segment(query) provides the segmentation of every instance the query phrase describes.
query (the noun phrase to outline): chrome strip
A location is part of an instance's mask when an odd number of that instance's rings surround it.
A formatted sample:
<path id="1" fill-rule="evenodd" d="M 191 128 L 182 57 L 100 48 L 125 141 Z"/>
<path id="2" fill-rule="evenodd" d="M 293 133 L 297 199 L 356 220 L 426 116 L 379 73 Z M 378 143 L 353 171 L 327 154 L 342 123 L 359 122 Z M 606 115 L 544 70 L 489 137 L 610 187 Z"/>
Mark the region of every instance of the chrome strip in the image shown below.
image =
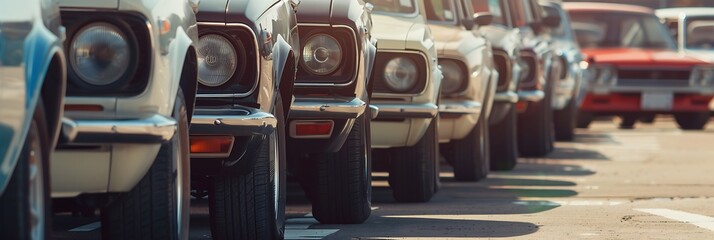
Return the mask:
<path id="1" fill-rule="evenodd" d="M 323 86 L 332 87 L 342 87 L 350 85 L 354 83 L 357 79 L 359 68 L 359 64 L 361 59 L 360 52 L 360 47 L 357 41 L 357 35 L 355 31 L 350 27 L 346 25 L 336 25 L 313 23 L 304 23 L 302 24 L 298 24 L 298 29 L 300 26 L 311 27 L 324 27 L 341 28 L 345 28 L 349 29 L 352 34 L 354 42 L 355 54 L 357 58 L 355 62 L 355 72 L 352 77 L 350 81 L 346 83 L 329 83 L 307 82 L 297 82 L 297 78 L 295 84 L 293 85 L 303 87 L 325 87 Z M 302 51 L 302 43 L 301 42 L 300 51 Z M 370 78 L 367 75 L 366 78 Z M 348 56 L 342 55 L 346 57 Z"/>
<path id="2" fill-rule="evenodd" d="M 481 103 L 473 101 L 463 101 L 459 102 L 455 102 L 439 103 L 439 113 L 460 114 L 476 114 L 480 113 L 483 107 Z"/>
<path id="3" fill-rule="evenodd" d="M 229 134 L 235 136 L 268 135 L 274 131 L 277 127 L 277 120 L 273 114 L 268 113 L 257 110 L 245 110 L 241 109 L 237 110 L 215 109 L 216 110 L 198 109 L 193 117 L 190 135 L 202 135 L 211 134 L 222 135 Z M 230 111 L 234 111 L 232 115 Z"/>
<path id="4" fill-rule="evenodd" d="M 367 107 L 367 104 L 359 98 L 345 99 L 305 98 L 297 97 L 291 108 L 290 115 L 290 119 L 313 118 L 324 118 L 339 119 L 356 118 L 363 113 Z"/>
<path id="5" fill-rule="evenodd" d="M 423 56 L 427 69 L 425 82 L 424 87 L 420 93 L 411 94 L 395 93 L 391 93 L 373 92 L 373 96 L 377 98 L 384 97 L 410 97 L 419 96 L 425 94 L 432 79 L 432 70 L 430 67 L 430 62 L 427 56 L 422 51 L 414 50 L 377 50 L 377 55 L 379 52 L 390 53 L 416 54 Z"/>
<path id="6" fill-rule="evenodd" d="M 438 108 L 435 104 L 429 103 L 423 104 L 374 104 L 379 110 L 379 115 L 376 120 L 382 119 L 397 118 L 435 118 L 438 114 Z"/>
<path id="7" fill-rule="evenodd" d="M 249 96 L 254 93 L 258 86 L 260 81 L 260 73 L 261 69 L 260 58 L 261 57 L 256 32 L 255 34 L 254 30 L 247 25 L 242 23 L 228 23 L 206 22 L 201 22 L 197 25 L 214 26 L 220 26 L 231 27 L 244 28 L 248 30 L 251 34 L 253 39 L 254 48 L 256 57 L 256 76 L 254 80 L 253 85 L 249 91 L 244 93 L 215 94 L 197 94 L 197 98 L 240 98 Z"/>
<path id="8" fill-rule="evenodd" d="M 120 120 L 74 120 L 68 119 L 63 121 L 62 134 L 76 134 L 73 143 L 159 143 L 168 141 L 173 137 L 177 127 L 177 122 L 173 119 L 158 114 L 142 119 Z M 64 139 L 71 139 L 72 136 L 65 135 Z"/>

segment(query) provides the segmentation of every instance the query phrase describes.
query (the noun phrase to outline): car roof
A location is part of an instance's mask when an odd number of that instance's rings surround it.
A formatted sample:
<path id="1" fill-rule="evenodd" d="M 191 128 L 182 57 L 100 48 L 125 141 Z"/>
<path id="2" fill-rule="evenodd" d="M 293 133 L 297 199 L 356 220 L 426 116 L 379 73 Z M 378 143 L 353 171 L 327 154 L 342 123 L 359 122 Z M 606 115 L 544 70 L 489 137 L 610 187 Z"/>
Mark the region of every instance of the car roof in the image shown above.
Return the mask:
<path id="1" fill-rule="evenodd" d="M 653 10 L 649 8 L 640 6 L 623 4 L 604 3 L 588 2 L 567 2 L 562 5 L 568 11 L 599 11 L 616 12 L 635 13 L 650 14 L 654 14 Z"/>
<path id="2" fill-rule="evenodd" d="M 714 16 L 714 8 L 708 7 L 686 7 L 684 8 L 669 8 L 656 10 L 656 14 L 660 17 L 672 18 L 673 17 L 678 17 L 682 14 L 689 16 Z"/>

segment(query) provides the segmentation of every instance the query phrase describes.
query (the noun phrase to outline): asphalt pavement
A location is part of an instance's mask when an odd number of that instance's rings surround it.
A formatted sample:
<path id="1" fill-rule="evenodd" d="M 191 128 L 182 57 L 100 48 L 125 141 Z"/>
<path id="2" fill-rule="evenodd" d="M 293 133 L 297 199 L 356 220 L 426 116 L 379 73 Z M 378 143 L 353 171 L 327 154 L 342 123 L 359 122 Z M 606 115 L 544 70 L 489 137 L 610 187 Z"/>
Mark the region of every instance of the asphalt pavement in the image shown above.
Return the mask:
<path id="1" fill-rule="evenodd" d="M 286 239 L 462 239 L 489 238 L 538 239 L 714 239 L 714 122 L 704 131 L 680 131 L 672 119 L 659 117 L 654 124 L 638 124 L 634 130 L 619 130 L 615 122 L 605 121 L 596 122 L 587 130 L 579 130 L 575 142 L 556 144 L 556 150 L 545 158 L 521 158 L 515 171 L 491 173 L 489 179 L 475 183 L 454 182 L 448 165 L 442 165 L 442 188 L 430 203 L 414 204 L 395 203 L 386 182 L 386 173 L 375 173 L 373 185 L 373 213 L 366 223 L 357 225 L 320 225 L 311 217 L 309 204 L 295 184 L 289 188 L 288 219 L 286 226 Z M 99 226 L 95 218 L 82 218 L 64 216 L 55 218 L 57 236 L 67 239 L 94 238 L 98 236 Z M 192 204 L 191 239 L 211 239 L 206 201 L 196 200 Z"/>

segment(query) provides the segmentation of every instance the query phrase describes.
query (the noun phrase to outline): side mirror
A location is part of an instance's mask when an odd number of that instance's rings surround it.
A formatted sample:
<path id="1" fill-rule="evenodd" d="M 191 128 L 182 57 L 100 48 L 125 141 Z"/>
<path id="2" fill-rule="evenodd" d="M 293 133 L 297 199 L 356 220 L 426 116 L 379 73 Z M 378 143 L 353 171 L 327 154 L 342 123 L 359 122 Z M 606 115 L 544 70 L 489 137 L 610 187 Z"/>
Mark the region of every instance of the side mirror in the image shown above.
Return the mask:
<path id="1" fill-rule="evenodd" d="M 562 20 L 560 16 L 558 15 L 548 15 L 550 16 L 546 16 L 542 21 L 545 26 L 552 28 L 556 28 L 560 26 Z"/>
<path id="2" fill-rule="evenodd" d="M 300 0 L 289 0 L 290 5 L 292 6 L 293 10 L 297 12 L 297 9 L 300 3 Z"/>
<path id="3" fill-rule="evenodd" d="M 200 0 L 190 0 L 188 1 L 190 5 L 190 6 L 192 9 L 194 14 L 198 13 L 199 9 Z"/>
<path id="4" fill-rule="evenodd" d="M 487 12 L 482 12 L 478 13 L 475 13 L 474 16 L 474 22 L 479 26 L 484 26 L 489 25 L 493 22 L 493 18 L 494 18 L 492 14 Z"/>

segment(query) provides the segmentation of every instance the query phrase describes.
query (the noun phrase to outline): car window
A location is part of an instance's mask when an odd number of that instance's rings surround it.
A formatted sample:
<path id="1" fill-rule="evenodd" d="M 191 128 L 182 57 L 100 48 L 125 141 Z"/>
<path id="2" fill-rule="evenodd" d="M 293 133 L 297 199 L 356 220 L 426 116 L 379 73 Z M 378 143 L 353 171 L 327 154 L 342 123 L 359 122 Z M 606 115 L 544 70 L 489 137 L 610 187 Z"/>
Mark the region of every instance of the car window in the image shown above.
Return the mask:
<path id="1" fill-rule="evenodd" d="M 577 40 L 581 47 L 586 48 L 619 47 L 638 48 L 665 49 L 675 49 L 674 41 L 662 23 L 654 16 L 643 14 L 604 14 L 601 12 L 574 12 L 570 15 L 572 22 L 572 27 L 576 35 Z"/>
<path id="2" fill-rule="evenodd" d="M 374 7 L 374 11 L 381 12 L 399 13 L 403 13 L 408 14 L 415 13 L 417 9 L 416 3 L 412 0 L 366 0 L 366 2 L 371 3 Z"/>
<path id="3" fill-rule="evenodd" d="M 475 13 L 484 12 L 488 12 L 493 15 L 493 19 L 492 24 L 508 25 L 506 21 L 507 16 L 504 7 L 504 2 L 501 0 L 472 0 L 473 9 Z"/>
<path id="4" fill-rule="evenodd" d="M 552 34 L 550 35 L 556 38 L 565 38 L 566 36 L 564 27 L 566 25 L 561 23 L 557 28 L 552 28 L 550 33 Z M 554 6 L 544 5 L 543 7 L 542 5 L 544 12 L 545 10 L 545 16 L 558 16 L 560 15 L 560 11 L 555 7 Z"/>
<path id="5" fill-rule="evenodd" d="M 673 38 L 676 41 L 680 41 L 678 40 L 679 34 L 679 30 L 678 32 L 679 27 L 679 25 L 678 27 L 679 22 L 677 18 L 668 18 L 664 20 L 665 27 L 666 26 L 668 29 L 670 34 Z"/>
<path id="6" fill-rule="evenodd" d="M 509 7 L 512 24 L 516 27 L 522 27 L 527 25 L 532 21 L 532 17 L 527 7 L 528 7 L 523 0 L 507 0 L 509 3 Z"/>
<path id="7" fill-rule="evenodd" d="M 714 18 L 700 18 L 696 19 L 692 19 L 687 21 L 686 32 L 686 48 L 693 49 L 714 50 Z"/>
<path id="8" fill-rule="evenodd" d="M 428 20 L 432 21 L 451 22 L 455 22 L 458 13 L 455 8 L 453 0 L 425 0 L 426 14 Z"/>

